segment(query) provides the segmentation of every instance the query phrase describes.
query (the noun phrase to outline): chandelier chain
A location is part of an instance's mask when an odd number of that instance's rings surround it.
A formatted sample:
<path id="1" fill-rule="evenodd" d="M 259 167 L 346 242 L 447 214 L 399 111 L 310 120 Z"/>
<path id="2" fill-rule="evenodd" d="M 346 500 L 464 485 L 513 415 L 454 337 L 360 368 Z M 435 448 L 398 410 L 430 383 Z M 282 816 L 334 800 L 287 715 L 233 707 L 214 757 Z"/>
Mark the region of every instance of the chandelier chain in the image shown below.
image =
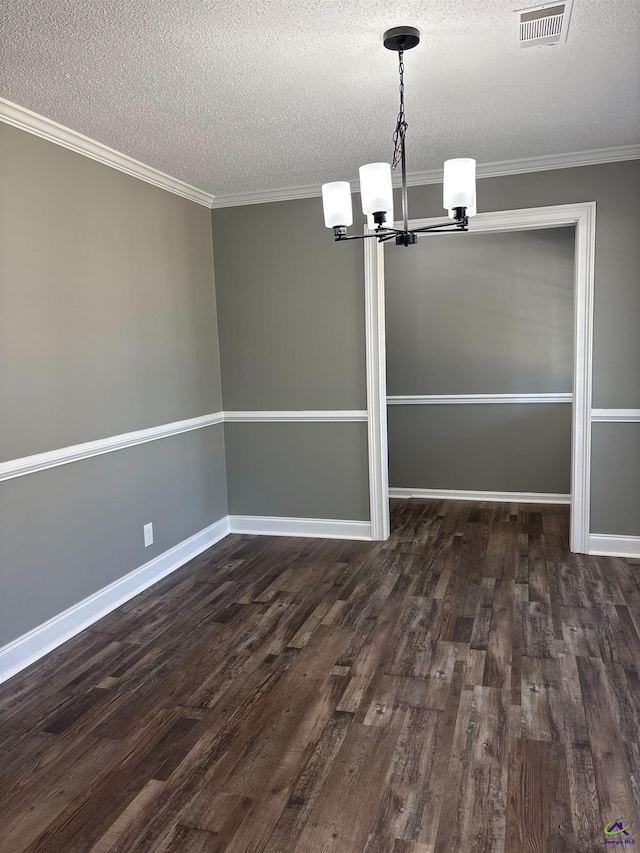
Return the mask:
<path id="1" fill-rule="evenodd" d="M 404 104 L 404 50 L 399 50 L 399 72 L 400 82 L 399 86 L 400 100 L 400 107 L 397 119 L 396 127 L 393 135 L 394 151 L 391 168 L 394 169 L 401 163 L 406 131 L 408 127 L 405 117 Z"/>

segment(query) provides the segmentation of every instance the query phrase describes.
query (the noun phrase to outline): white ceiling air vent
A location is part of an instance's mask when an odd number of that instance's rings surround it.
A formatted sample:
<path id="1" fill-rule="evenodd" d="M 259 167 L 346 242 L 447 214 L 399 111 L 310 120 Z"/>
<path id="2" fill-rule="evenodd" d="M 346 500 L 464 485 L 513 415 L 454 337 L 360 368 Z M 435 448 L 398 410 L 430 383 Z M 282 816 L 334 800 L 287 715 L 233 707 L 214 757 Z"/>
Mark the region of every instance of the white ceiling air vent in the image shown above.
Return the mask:
<path id="1" fill-rule="evenodd" d="M 518 11 L 518 39 L 520 47 L 558 44 L 566 41 L 569 22 L 573 0 L 564 0 L 564 2 L 548 3 L 538 6 Z"/>

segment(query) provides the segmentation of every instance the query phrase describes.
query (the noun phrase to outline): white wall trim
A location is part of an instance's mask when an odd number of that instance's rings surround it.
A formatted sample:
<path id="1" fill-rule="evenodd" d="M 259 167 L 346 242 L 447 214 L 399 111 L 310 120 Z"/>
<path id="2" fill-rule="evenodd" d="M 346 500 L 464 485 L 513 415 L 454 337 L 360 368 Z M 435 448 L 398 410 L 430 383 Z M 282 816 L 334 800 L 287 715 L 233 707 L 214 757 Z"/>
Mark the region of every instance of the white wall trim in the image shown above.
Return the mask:
<path id="1" fill-rule="evenodd" d="M 372 540 L 385 541 L 390 536 L 390 520 L 388 502 L 388 463 L 386 395 L 386 351 L 384 277 L 384 268 L 382 258 L 382 246 L 375 239 L 364 240 L 366 357 L 369 487 Z"/>
<path id="2" fill-rule="evenodd" d="M 572 441 L 570 549 L 578 553 L 588 553 L 589 545 L 591 490 L 591 452 L 592 430 L 591 426 L 593 357 L 596 213 L 596 203 L 592 202 L 581 205 L 566 205 L 564 210 L 575 209 L 574 323 Z"/>
<path id="3" fill-rule="evenodd" d="M 477 176 L 481 178 L 496 177 L 533 172 L 579 167 L 631 160 L 640 158 L 640 144 L 612 147 L 560 154 L 546 155 L 480 164 L 477 168 Z M 442 170 L 426 172 L 413 172 L 410 177 L 410 185 L 416 185 L 428 183 L 439 183 L 442 179 Z"/>
<path id="4" fill-rule="evenodd" d="M 212 209 L 277 202 L 319 197 L 321 196 L 321 184 L 313 184 L 252 191 L 220 195 L 216 195 L 211 204 Z M 352 181 L 352 191 L 356 191 Z"/>
<path id="5" fill-rule="evenodd" d="M 588 553 L 589 544 L 592 369 L 595 242 L 595 222 L 596 206 L 594 202 L 481 213 L 470 221 L 470 233 L 506 232 L 575 225 L 576 239 L 574 274 L 574 351 L 572 409 L 571 531 L 569 544 L 573 552 Z M 386 384 L 383 350 L 370 343 L 372 339 L 384 339 L 384 321 L 367 311 L 366 320 L 368 382 L 373 398 L 369 403 L 369 411 L 379 413 L 386 410 Z M 384 245 L 372 240 L 374 247 L 365 246 L 365 292 L 373 291 L 384 315 Z M 381 414 L 379 445 L 370 456 L 370 483 L 375 475 L 375 467 L 387 458 L 386 420 Z M 387 492 L 375 492 L 376 506 L 374 506 L 374 491 L 372 487 L 372 519 L 384 513 L 388 521 Z M 409 222 L 410 229 L 437 224 L 442 219 L 422 219 Z"/>
<path id="6" fill-rule="evenodd" d="M 0 98 L 0 121 L 14 126 L 137 178 L 202 205 L 211 209 L 214 196 L 117 151 L 103 144 L 7 100 Z"/>
<path id="7" fill-rule="evenodd" d="M 398 488 L 391 487 L 389 491 L 389 497 L 403 499 L 417 498 L 441 500 L 484 501 L 536 504 L 570 504 L 570 494 L 516 492 L 504 492 L 460 490 L 424 489 Z"/>
<path id="8" fill-rule="evenodd" d="M 192 418 L 141 430 L 126 433 L 45 452 L 0 463 L 0 482 L 89 458 L 95 456 L 131 447 L 136 445 L 223 423 L 223 412 Z"/>
<path id="9" fill-rule="evenodd" d="M 367 420 L 367 410 L 293 410 L 289 411 L 224 411 L 224 423 L 271 422 L 294 422 L 298 423 L 317 422 L 363 422 Z"/>
<path id="10" fill-rule="evenodd" d="M 593 409 L 591 413 L 591 418 L 592 422 L 621 423 L 635 423 L 640 422 L 640 409 Z"/>
<path id="11" fill-rule="evenodd" d="M 613 556 L 640 559 L 640 536 L 631 536 L 600 534 L 591 534 L 589 537 L 589 554 L 599 556 Z"/>
<path id="12" fill-rule="evenodd" d="M 229 528 L 231 533 L 279 536 L 342 539 L 371 540 L 371 522 L 361 521 L 281 517 L 229 515 Z"/>
<path id="13" fill-rule="evenodd" d="M 267 411 L 219 412 L 83 443 L 7 461 L 0 464 L 0 482 L 89 458 L 98 455 L 124 449 L 129 447 L 226 422 L 268 422 L 272 423 L 285 422 L 308 423 L 315 422 L 367 422 L 367 410 L 310 410 L 308 411 Z"/>
<path id="14" fill-rule="evenodd" d="M 219 541 L 230 532 L 227 516 L 192 536 L 150 561 L 100 590 L 0 649 L 0 683 L 14 675 L 152 585 Z"/>
<path id="15" fill-rule="evenodd" d="M 576 167 L 631 160 L 640 158 L 640 145 L 623 146 L 562 154 L 518 159 L 477 165 L 477 178 L 484 178 Z M 210 204 L 213 209 L 218 208 L 293 200 L 321 196 L 321 184 L 309 185 L 223 195 L 217 195 Z M 418 186 L 442 182 L 443 175 L 442 169 L 408 173 L 407 186 Z M 359 192 L 359 181 L 352 181 L 352 192 Z M 399 178 L 394 178 L 394 186 L 400 186 Z"/>
<path id="16" fill-rule="evenodd" d="M 526 404 L 549 403 L 572 403 L 572 393 L 533 393 L 529 394 L 461 394 L 439 395 L 405 395 L 387 396 L 387 405 L 443 405 L 462 404 L 466 405 L 473 404 L 505 404 L 522 403 Z"/>

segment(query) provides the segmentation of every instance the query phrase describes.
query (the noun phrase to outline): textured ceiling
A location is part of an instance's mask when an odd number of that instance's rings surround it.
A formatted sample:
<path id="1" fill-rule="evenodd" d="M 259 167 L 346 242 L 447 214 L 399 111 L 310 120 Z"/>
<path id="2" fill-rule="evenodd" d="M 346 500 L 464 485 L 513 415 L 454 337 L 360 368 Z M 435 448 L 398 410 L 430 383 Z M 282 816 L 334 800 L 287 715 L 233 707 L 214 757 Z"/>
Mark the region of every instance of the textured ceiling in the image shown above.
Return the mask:
<path id="1" fill-rule="evenodd" d="M 561 46 L 519 49 L 513 10 L 534 4 L 512 0 L 397 0 L 391 4 L 364 0 L 2 0 L 0 27 L 0 95 L 215 195 L 321 183 L 326 180 L 357 179 L 357 165 L 391 157 L 391 137 L 397 112 L 397 56 L 383 48 L 380 37 L 386 28 L 404 23 L 422 31 L 422 44 L 406 55 L 407 150 L 410 172 L 438 168 L 447 157 L 473 156 L 481 163 L 639 143 L 640 135 L 640 0 L 575 0 L 567 44 Z"/>

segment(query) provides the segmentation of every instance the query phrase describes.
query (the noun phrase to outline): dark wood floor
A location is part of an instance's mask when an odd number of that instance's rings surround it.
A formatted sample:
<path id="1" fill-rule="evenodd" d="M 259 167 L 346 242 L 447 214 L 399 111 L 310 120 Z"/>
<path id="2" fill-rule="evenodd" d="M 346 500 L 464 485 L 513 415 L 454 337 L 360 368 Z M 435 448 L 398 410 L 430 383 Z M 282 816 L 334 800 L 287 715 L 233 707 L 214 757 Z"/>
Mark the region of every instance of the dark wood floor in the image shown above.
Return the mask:
<path id="1" fill-rule="evenodd" d="M 603 825 L 621 819 L 640 845 L 640 563 L 621 559 L 584 557 L 567 553 L 568 508 L 400 500 L 393 503 L 393 536 L 384 544 L 234 535 L 106 618 L 0 688 L 0 850 L 44 852 L 206 851 L 210 853 L 439 853 L 443 851 L 566 853 L 603 850 Z"/>

